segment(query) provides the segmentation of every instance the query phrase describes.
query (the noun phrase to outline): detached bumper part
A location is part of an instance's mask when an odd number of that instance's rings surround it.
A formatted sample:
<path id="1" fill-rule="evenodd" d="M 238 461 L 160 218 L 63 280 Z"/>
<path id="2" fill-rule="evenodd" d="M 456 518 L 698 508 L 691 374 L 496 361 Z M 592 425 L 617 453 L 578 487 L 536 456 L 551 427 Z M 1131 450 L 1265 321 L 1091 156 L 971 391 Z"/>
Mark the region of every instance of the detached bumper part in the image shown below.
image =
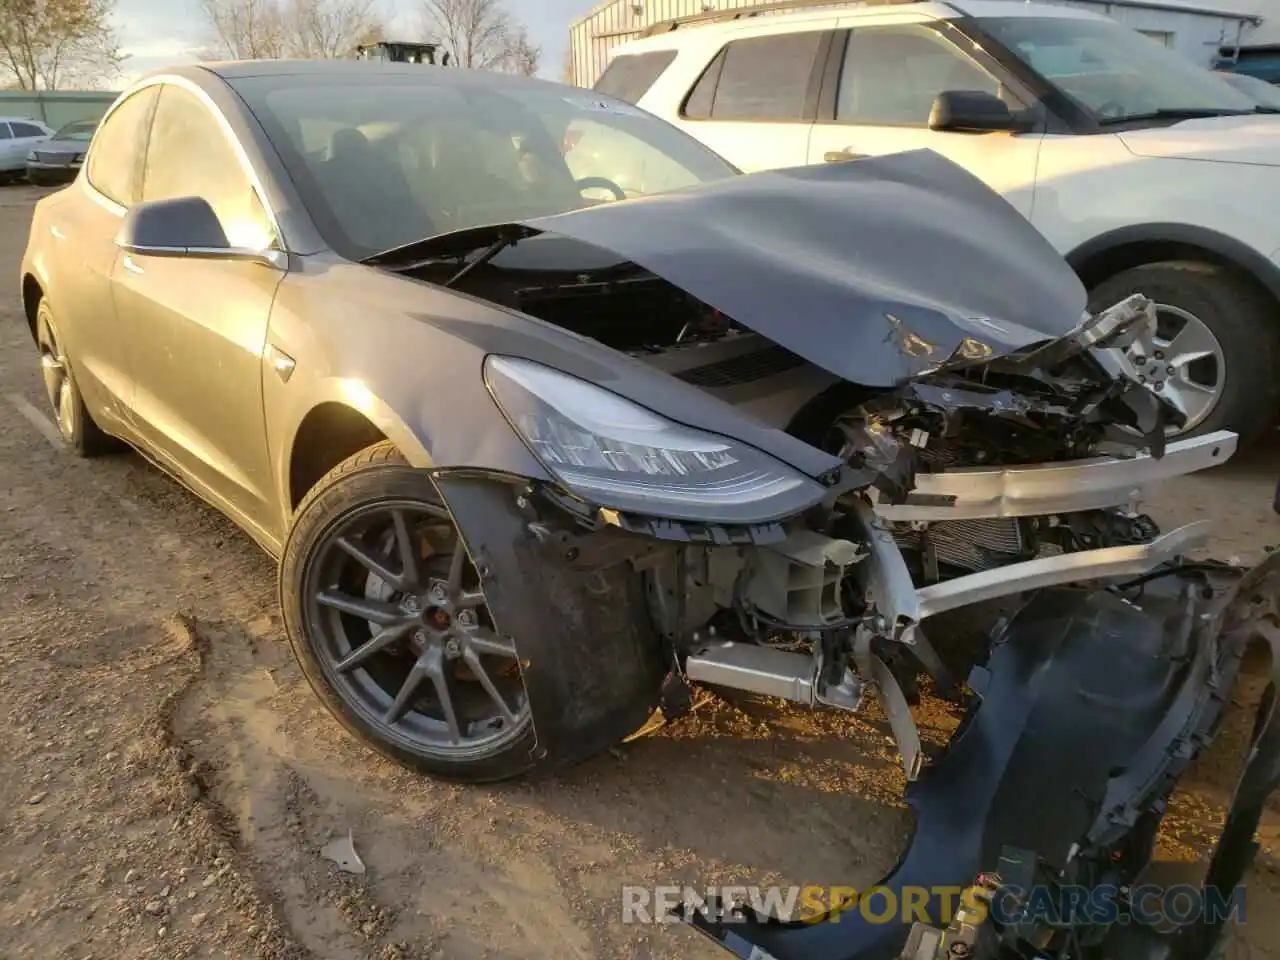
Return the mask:
<path id="1" fill-rule="evenodd" d="M 1034 882 L 1127 883 L 1131 880 L 1115 853 L 1131 840 L 1141 842 L 1163 795 L 1218 728 L 1248 644 L 1261 636 L 1271 643 L 1274 669 L 1280 644 L 1260 628 L 1254 634 L 1240 624 L 1257 588 L 1280 586 L 1279 555 L 1245 576 L 1236 591 L 1207 598 L 1207 580 L 1194 573 L 1173 573 L 1147 584 L 1139 607 L 1106 591 L 1044 590 L 1011 619 L 985 667 L 976 668 L 969 680 L 977 700 L 945 755 L 908 788 L 907 799 L 917 816 L 913 841 L 892 874 L 878 885 L 902 904 L 909 889 L 932 925 L 945 926 L 952 902 L 944 892 L 968 887 L 999 866 L 1009 850 L 1030 851 L 1037 870 Z M 856 908 L 815 920 L 788 922 L 712 903 L 706 912 L 682 910 L 682 918 L 743 960 L 917 960 L 939 941 L 920 932 L 908 943 L 918 913 L 876 909 L 873 923 Z M 1253 837 L 1264 802 L 1280 782 L 1280 714 L 1268 698 L 1262 707 L 1249 757 L 1206 881 L 1228 891 L 1242 878 L 1254 851 Z M 1195 925 L 1170 936 L 1142 927 L 1142 950 L 1107 941 L 1098 956 L 1208 960 L 1219 942 L 1223 927 Z M 997 960 L 1031 955 L 986 937 L 973 960 Z M 1133 936 L 1132 926 L 1116 925 L 1107 936 Z M 1120 827 L 1119 837 L 1096 838 L 1110 826 Z M 1144 770 L 1141 784 L 1126 776 L 1136 766 Z M 1187 657 L 1167 657 L 1170 647 L 1183 650 Z"/>
<path id="2" fill-rule="evenodd" d="M 1105 457 L 1073 462 L 1002 468 L 961 468 L 933 474 L 917 473 L 914 488 L 903 504 L 880 503 L 875 506 L 876 514 L 887 521 L 932 521 L 1040 516 L 1126 505 L 1141 498 L 1147 488 L 1169 479 L 1226 463 L 1237 449 L 1238 437 L 1227 430 L 1168 444 L 1164 457 L 1157 459 L 1146 453 L 1130 459 Z"/>

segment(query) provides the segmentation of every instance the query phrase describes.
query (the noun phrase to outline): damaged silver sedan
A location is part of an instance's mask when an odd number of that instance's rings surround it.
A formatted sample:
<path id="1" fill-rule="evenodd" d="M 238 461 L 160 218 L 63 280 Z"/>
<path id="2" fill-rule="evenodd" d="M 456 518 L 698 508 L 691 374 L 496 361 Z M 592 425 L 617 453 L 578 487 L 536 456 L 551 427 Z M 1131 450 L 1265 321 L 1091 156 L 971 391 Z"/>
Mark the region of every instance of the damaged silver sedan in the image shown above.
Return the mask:
<path id="1" fill-rule="evenodd" d="M 658 712 L 678 717 L 697 682 L 851 712 L 877 697 L 890 719 L 919 819 L 915 840 L 886 886 L 936 888 L 1005 873 L 1093 883 L 1136 876 L 1176 778 L 1215 732 L 1247 646 L 1275 636 L 1273 574 L 1184 559 L 1208 534 L 1201 521 L 1163 532 L 1139 510 L 1149 486 L 1226 462 L 1237 444 L 1230 432 L 1165 442 L 1185 413 L 1165 384 L 1177 372 L 1156 347 L 1153 305 L 1139 295 L 1090 315 L 1077 277 L 1018 213 L 968 174 L 930 152 L 746 176 L 643 111 L 578 90 L 513 78 L 359 63 L 250 63 L 190 67 L 142 80 L 107 113 L 76 184 L 39 202 L 23 271 L 23 296 L 54 413 L 70 447 L 89 456 L 124 440 L 231 517 L 280 561 L 280 596 L 289 638 L 314 691 L 347 728 L 384 754 L 433 774 L 476 783 L 556 770 L 613 746 Z M 1109 932 L 1079 926 L 954 932 L 892 924 L 785 923 L 724 908 L 688 918 L 742 957 L 922 958 L 957 942 L 973 955 L 1085 957 Z M 1280 770 L 1269 702 L 1213 869 L 1229 884 L 1247 865 L 1257 815 Z M 969 712 L 946 755 L 926 762 L 909 706 L 922 677 Z M 1220 930 L 1185 932 L 1186 956 L 1208 956 Z"/>

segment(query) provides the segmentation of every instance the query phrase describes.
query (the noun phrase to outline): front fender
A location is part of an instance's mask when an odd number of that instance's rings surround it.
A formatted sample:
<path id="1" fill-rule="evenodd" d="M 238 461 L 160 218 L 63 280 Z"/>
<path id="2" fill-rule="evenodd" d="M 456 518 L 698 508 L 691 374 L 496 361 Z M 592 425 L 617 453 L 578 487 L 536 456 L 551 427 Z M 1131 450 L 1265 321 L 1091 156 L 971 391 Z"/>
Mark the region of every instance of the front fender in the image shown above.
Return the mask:
<path id="1" fill-rule="evenodd" d="M 1180 248 L 1194 248 L 1203 250 L 1249 273 L 1276 298 L 1280 300 L 1280 267 L 1273 256 L 1269 257 L 1238 239 L 1215 230 L 1190 224 L 1157 222 L 1131 225 L 1114 229 L 1086 241 L 1067 254 L 1065 259 L 1076 270 L 1088 279 L 1093 264 L 1113 251 L 1136 245 L 1173 245 Z"/>
<path id="2" fill-rule="evenodd" d="M 383 278 L 372 270 L 338 261 L 318 265 L 297 257 L 299 270 L 292 269 L 278 290 L 272 312 L 262 368 L 265 423 L 268 444 L 273 453 L 277 490 L 287 523 L 290 502 L 290 463 L 298 432 L 308 415 L 320 405 L 333 402 L 357 411 L 395 444 L 412 465 L 425 468 L 438 465 L 483 467 L 539 479 L 550 479 L 503 418 L 485 389 L 482 372 L 485 351 L 405 314 L 405 303 L 383 295 Z M 293 362 L 287 379 L 274 369 L 273 358 L 282 354 Z M 372 296 L 352 296 L 353 290 Z"/>

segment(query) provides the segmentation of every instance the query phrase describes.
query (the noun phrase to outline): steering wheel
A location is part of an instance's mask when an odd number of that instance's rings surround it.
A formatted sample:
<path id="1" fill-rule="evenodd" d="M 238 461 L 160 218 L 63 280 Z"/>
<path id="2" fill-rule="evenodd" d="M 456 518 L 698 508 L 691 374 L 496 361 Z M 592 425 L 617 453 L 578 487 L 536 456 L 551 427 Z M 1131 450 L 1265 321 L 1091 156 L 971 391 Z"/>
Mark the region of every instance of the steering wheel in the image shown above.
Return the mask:
<path id="1" fill-rule="evenodd" d="M 576 185 L 580 193 L 590 189 L 603 189 L 613 194 L 615 200 L 626 200 L 626 193 L 618 184 L 604 177 L 592 176 L 577 180 Z"/>

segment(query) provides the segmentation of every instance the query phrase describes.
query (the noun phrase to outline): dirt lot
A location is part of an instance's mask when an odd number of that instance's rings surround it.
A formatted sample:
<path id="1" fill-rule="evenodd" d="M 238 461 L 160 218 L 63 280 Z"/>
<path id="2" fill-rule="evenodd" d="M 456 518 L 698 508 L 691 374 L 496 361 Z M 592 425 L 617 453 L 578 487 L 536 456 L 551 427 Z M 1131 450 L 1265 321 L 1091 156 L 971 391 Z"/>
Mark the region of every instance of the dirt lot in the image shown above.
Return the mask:
<path id="1" fill-rule="evenodd" d="M 17 299 L 16 275 L 35 189 L 0 189 L 0 275 L 15 281 L 0 305 L 0 505 L 0 779 L 0 958 L 266 957 L 271 958 L 713 958 L 721 955 L 685 929 L 625 926 L 619 921 L 622 884 L 739 882 L 872 883 L 892 865 L 909 825 L 885 725 L 870 718 L 737 710 L 715 700 L 681 723 L 548 783 L 466 790 L 417 778 L 367 753 L 321 711 L 289 659 L 275 605 L 273 564 L 228 522 L 129 454 L 91 463 L 74 460 L 52 444 L 33 352 Z M 1280 461 L 1258 455 L 1170 491 L 1155 513 L 1165 521 L 1204 514 L 1219 521 L 1218 555 L 1255 558 L 1280 532 L 1269 502 Z M 1211 765 L 1178 802 L 1163 848 L 1170 857 L 1194 861 L 1220 815 L 1226 764 Z M 1267 855 L 1254 875 L 1239 957 L 1280 956 L 1280 883 L 1273 860 L 1280 831 L 1266 827 Z M 340 873 L 318 854 L 324 843 L 349 831 L 369 871 L 359 878 Z"/>

